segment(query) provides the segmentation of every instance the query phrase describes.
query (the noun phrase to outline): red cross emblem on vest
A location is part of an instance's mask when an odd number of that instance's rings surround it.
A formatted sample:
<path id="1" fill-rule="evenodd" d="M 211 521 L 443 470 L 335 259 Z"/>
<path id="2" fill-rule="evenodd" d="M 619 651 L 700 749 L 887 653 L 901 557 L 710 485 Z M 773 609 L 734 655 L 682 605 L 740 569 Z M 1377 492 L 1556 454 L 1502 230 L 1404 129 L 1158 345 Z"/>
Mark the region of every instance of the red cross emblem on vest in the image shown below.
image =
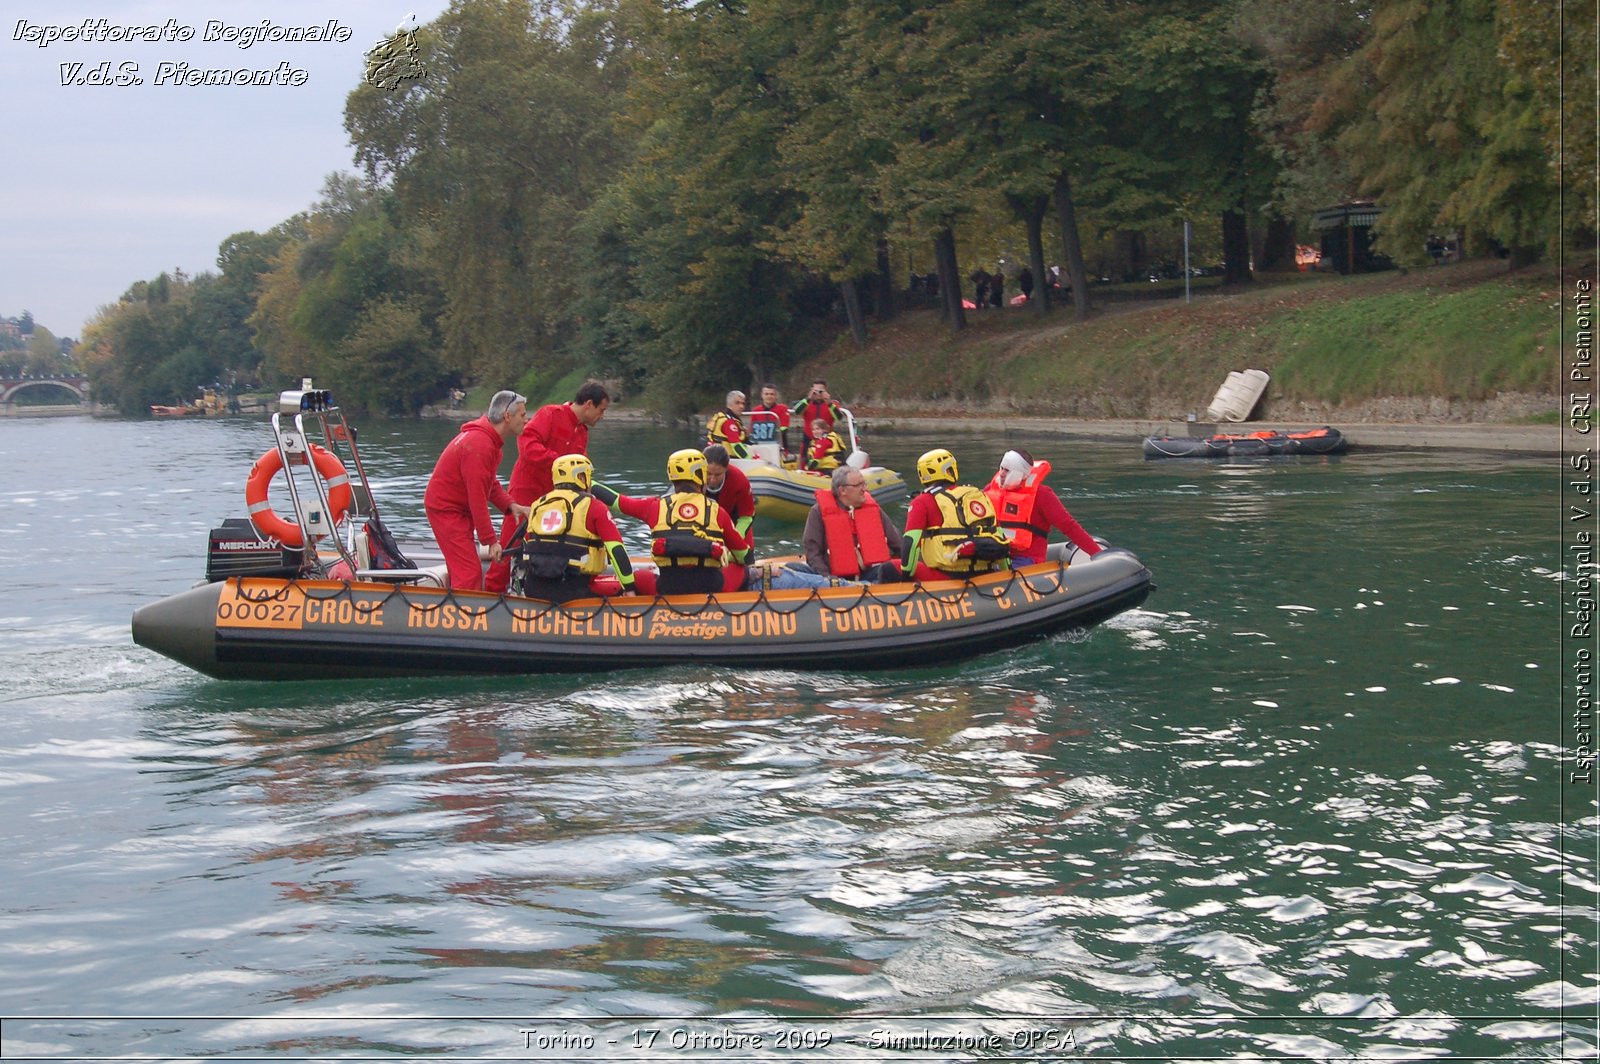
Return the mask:
<path id="1" fill-rule="evenodd" d="M 692 502 L 684 502 L 678 509 L 679 515 L 686 520 L 692 521 L 699 517 L 700 511 L 697 505 Z"/>
<path id="2" fill-rule="evenodd" d="M 549 510 L 542 515 L 539 522 L 540 531 L 544 533 L 555 533 L 559 531 L 563 522 L 562 516 L 557 510 Z"/>

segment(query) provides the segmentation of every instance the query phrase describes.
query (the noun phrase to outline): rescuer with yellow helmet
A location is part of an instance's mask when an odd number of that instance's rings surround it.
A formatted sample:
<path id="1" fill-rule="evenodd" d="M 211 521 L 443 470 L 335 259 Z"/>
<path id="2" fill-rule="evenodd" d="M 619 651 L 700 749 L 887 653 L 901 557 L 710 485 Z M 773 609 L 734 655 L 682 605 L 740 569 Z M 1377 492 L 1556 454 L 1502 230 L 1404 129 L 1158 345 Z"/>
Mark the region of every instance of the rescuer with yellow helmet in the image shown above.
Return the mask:
<path id="1" fill-rule="evenodd" d="M 659 571 L 656 590 L 661 594 L 706 594 L 743 589 L 746 567 L 736 559 L 750 549 L 750 539 L 736 528 L 728 513 L 705 495 L 706 459 L 700 451 L 690 448 L 672 452 L 666 464 L 671 491 L 660 498 L 643 498 L 618 495 L 614 504 L 622 513 L 648 524 L 653 534 L 651 552 Z"/>
<path id="2" fill-rule="evenodd" d="M 936 448 L 925 453 L 917 460 L 917 473 L 923 489 L 908 509 L 902 553 L 906 570 L 920 580 L 951 579 L 1009 567 L 1009 543 L 999 531 L 993 507 L 981 489 L 958 483 L 959 472 L 955 456 L 945 448 Z"/>
<path id="3" fill-rule="evenodd" d="M 624 594 L 632 594 L 635 580 L 621 537 L 609 510 L 593 494 L 594 465 L 585 455 L 573 453 L 557 457 L 551 465 L 552 489 L 534 501 L 512 575 L 512 593 L 559 603 L 594 594 L 589 579 L 604 572 L 609 560 Z"/>

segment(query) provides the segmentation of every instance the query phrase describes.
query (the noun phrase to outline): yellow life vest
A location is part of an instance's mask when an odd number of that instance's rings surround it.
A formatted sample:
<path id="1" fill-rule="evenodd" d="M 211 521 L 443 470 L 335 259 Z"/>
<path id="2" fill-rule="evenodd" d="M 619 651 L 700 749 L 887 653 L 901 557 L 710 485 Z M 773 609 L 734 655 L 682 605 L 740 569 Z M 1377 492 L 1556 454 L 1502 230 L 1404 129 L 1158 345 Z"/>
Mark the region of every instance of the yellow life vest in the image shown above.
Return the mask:
<path id="1" fill-rule="evenodd" d="M 931 568 L 954 574 L 984 572 L 1007 567 L 1010 551 L 1008 541 L 999 533 L 992 504 L 982 490 L 969 485 L 956 485 L 931 492 L 940 511 L 939 527 L 924 529 L 919 548 L 922 560 Z M 960 551 L 970 542 L 974 546 L 965 557 Z"/>
<path id="2" fill-rule="evenodd" d="M 830 471 L 839 467 L 845 454 L 846 447 L 841 437 L 836 433 L 830 432 L 827 436 L 818 438 L 813 441 L 812 450 L 807 466 L 814 471 Z"/>
<path id="3" fill-rule="evenodd" d="M 654 535 L 652 554 L 661 567 L 722 567 L 729 554 L 721 533 L 718 504 L 702 494 L 678 492 L 661 499 L 656 521 L 652 528 Z"/>
<path id="4" fill-rule="evenodd" d="M 744 458 L 749 456 L 748 448 L 744 442 L 744 428 L 742 420 L 724 409 L 715 413 L 709 420 L 706 428 L 708 444 L 722 444 L 727 448 L 731 457 Z"/>
<path id="5" fill-rule="evenodd" d="M 534 501 L 528 521 L 526 538 L 528 554 L 548 556 L 564 554 L 568 559 L 566 571 L 570 574 L 595 575 L 605 571 L 606 559 L 601 539 L 588 530 L 589 509 L 595 500 L 590 494 L 565 487 L 558 487 Z"/>

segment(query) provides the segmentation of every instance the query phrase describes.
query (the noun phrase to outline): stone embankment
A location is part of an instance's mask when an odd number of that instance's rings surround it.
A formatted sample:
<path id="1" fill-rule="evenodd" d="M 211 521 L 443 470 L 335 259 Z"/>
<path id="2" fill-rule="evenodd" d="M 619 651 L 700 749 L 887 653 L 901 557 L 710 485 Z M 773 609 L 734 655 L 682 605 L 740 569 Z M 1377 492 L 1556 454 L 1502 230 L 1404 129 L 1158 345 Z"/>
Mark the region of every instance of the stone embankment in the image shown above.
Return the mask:
<path id="1" fill-rule="evenodd" d="M 1284 403 L 1270 404 L 1265 414 L 1245 423 L 1189 423 L 1184 414 L 1166 418 L 1096 418 L 1056 417 L 1018 413 L 1002 402 L 952 413 L 937 407 L 922 409 L 857 402 L 851 407 L 874 433 L 1009 430 L 1107 442 L 1137 442 L 1148 436 L 1208 435 L 1213 432 L 1241 434 L 1266 429 L 1294 432 L 1329 425 L 1339 429 L 1356 449 L 1451 450 L 1513 454 L 1559 454 L 1571 449 L 1560 424 L 1515 424 L 1513 420 L 1560 410 L 1558 397 L 1517 394 L 1475 403 L 1437 399 L 1379 399 L 1336 409 L 1317 410 Z M 608 410 L 607 419 L 667 423 L 672 419 L 619 402 Z M 424 415 L 466 420 L 483 413 L 476 410 L 429 409 Z M 704 424 L 702 419 L 680 419 L 687 430 Z"/>

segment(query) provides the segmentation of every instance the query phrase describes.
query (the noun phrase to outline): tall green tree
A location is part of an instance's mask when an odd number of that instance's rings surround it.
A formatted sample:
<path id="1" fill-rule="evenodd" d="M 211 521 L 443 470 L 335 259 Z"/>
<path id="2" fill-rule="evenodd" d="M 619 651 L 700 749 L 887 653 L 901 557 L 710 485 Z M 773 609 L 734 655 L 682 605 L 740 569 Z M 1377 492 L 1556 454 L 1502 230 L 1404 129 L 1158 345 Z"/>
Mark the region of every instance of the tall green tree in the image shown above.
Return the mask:
<path id="1" fill-rule="evenodd" d="M 1235 19 L 1236 32 L 1264 61 L 1270 77 L 1259 93 L 1253 117 L 1255 128 L 1275 163 L 1275 180 L 1265 207 L 1271 223 L 1292 225 L 1309 220 L 1318 209 L 1355 198 L 1360 188 L 1324 119 L 1324 97 L 1340 70 L 1365 43 L 1371 28 L 1367 0 L 1240 0 Z M 1263 253 L 1264 268 L 1270 268 L 1275 254 L 1270 249 Z"/>
<path id="2" fill-rule="evenodd" d="M 1379 0 L 1374 4 L 1372 37 L 1343 70 L 1340 82 L 1331 89 L 1346 125 L 1338 141 L 1365 192 L 1385 207 L 1377 228 L 1378 247 L 1398 261 L 1422 261 L 1425 238 L 1436 232 L 1459 229 L 1468 247 L 1480 251 L 1498 247 L 1508 250 L 1514 265 L 1532 262 L 1559 236 L 1558 191 L 1560 177 L 1548 154 L 1539 94 L 1534 83 L 1507 63 L 1501 49 L 1510 11 L 1494 0 Z"/>
<path id="3" fill-rule="evenodd" d="M 1154 0 L 1131 14 L 1115 66 L 1117 85 L 1115 142 L 1129 147 L 1118 151 L 1107 198 L 1126 229 L 1152 225 L 1174 226 L 1182 218 L 1196 219 L 1209 215 L 1219 220 L 1227 283 L 1251 280 L 1248 218 L 1270 196 L 1276 172 L 1269 152 L 1254 128 L 1251 115 L 1268 76 L 1261 59 L 1237 33 L 1232 0 Z"/>
<path id="4" fill-rule="evenodd" d="M 392 183 L 405 227 L 417 235 L 422 252 L 435 267 L 447 303 L 442 325 L 445 364 L 453 370 L 500 381 L 517 379 L 532 365 L 550 361 L 576 332 L 572 311 L 580 259 L 571 237 L 578 217 L 614 172 L 620 158 L 614 126 L 628 67 L 614 34 L 608 5 L 519 0 L 460 0 L 418 36 L 426 76 L 395 91 L 364 85 L 350 95 L 345 115 L 359 161 L 372 179 Z"/>
<path id="5" fill-rule="evenodd" d="M 780 173 L 775 144 L 787 112 L 776 86 L 776 69 L 790 43 L 752 31 L 751 15 L 741 3 L 669 7 L 660 13 L 652 61 L 639 64 L 630 96 L 630 118 L 641 130 L 633 163 L 618 174 L 613 191 L 600 201 L 607 219 L 592 218 L 590 225 L 616 239 L 611 261 L 627 260 L 630 276 L 628 309 L 637 319 L 629 326 L 612 316 L 610 334 L 634 337 L 633 363 L 649 367 L 649 382 L 671 406 L 694 405 L 696 397 L 734 387 L 745 387 L 795 362 L 813 290 L 806 277 L 772 248 L 772 233 L 794 216 L 796 200 Z"/>

